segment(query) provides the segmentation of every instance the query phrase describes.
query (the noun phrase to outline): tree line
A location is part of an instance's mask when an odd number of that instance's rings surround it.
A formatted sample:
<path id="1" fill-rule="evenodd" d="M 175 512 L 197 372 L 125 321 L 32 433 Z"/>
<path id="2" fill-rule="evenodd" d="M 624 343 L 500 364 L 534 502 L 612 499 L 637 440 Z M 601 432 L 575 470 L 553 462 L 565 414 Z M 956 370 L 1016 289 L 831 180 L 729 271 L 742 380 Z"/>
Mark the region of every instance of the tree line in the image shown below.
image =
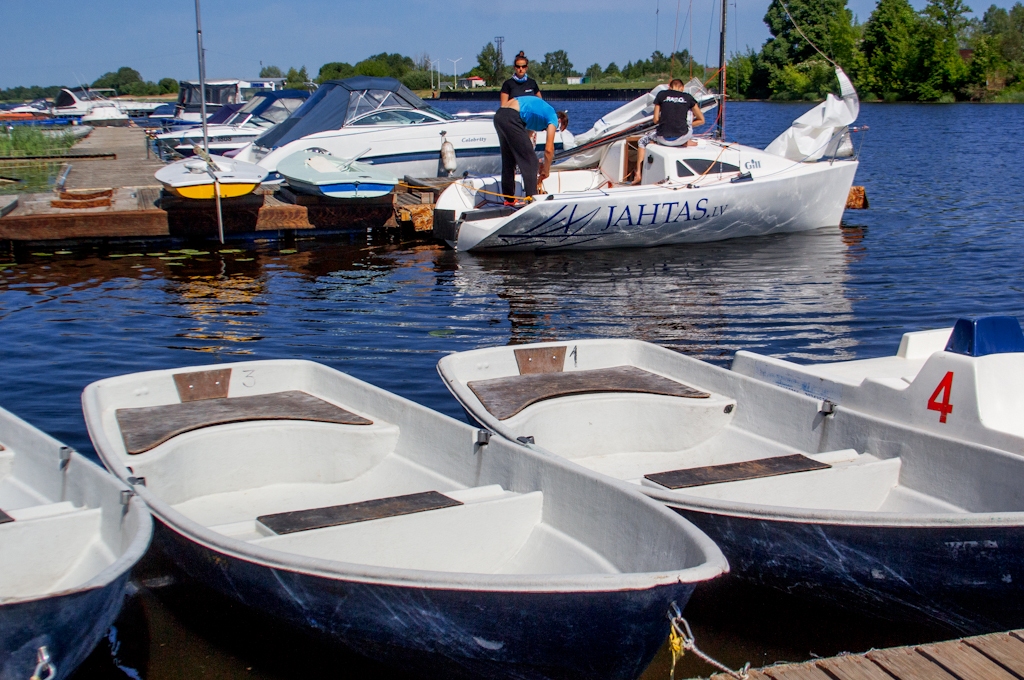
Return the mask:
<path id="1" fill-rule="evenodd" d="M 973 10 L 962 0 L 929 0 L 923 10 L 916 12 L 906 0 L 880 0 L 864 24 L 855 21 L 844 0 L 773 0 L 764 18 L 772 36 L 757 53 L 752 50 L 731 56 L 728 66 L 728 94 L 735 98 L 759 98 L 781 100 L 817 100 L 836 88 L 831 61 L 839 64 L 855 83 L 862 100 L 949 102 L 960 100 L 1024 102 L 1024 7 L 1019 1 L 1009 10 L 991 5 L 980 18 L 967 17 Z"/>

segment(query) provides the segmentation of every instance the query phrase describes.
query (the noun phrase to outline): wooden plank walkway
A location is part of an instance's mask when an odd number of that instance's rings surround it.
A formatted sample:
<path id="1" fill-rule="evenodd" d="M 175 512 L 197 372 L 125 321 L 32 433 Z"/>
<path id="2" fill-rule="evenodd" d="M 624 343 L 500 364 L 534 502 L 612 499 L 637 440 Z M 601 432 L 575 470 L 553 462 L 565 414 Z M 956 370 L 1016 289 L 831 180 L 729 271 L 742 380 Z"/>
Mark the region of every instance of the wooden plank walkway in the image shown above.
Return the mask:
<path id="1" fill-rule="evenodd" d="M 95 129 L 86 137 L 74 146 L 71 153 L 80 154 L 113 152 L 117 156 L 115 160 L 97 159 L 70 159 L 71 169 L 64 186 L 69 189 L 96 188 L 110 188 L 159 186 L 153 174 L 165 164 L 154 156 L 147 157 L 147 135 L 143 129 L 123 127 L 101 127 Z"/>
<path id="2" fill-rule="evenodd" d="M 750 671 L 747 677 L 751 680 L 1024 680 L 1024 629 L 922 645 L 875 650 L 860 654 L 853 654 L 795 664 L 783 664 Z M 728 674 L 715 674 L 711 680 L 733 680 Z"/>

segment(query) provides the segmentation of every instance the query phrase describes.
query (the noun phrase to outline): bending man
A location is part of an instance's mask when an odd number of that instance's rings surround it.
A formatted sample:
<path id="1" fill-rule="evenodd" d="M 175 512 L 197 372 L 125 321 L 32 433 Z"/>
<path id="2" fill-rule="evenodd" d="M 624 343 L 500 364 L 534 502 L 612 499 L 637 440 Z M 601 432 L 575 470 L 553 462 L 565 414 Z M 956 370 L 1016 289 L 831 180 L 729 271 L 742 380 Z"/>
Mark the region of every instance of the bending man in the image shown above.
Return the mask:
<path id="1" fill-rule="evenodd" d="M 509 99 L 494 115 L 494 125 L 498 135 L 502 162 L 502 193 L 506 196 L 505 205 L 512 205 L 515 192 L 515 172 L 517 165 L 521 174 L 526 197 L 537 194 L 538 181 L 542 181 L 549 176 L 554 153 L 555 136 L 559 121 L 556 111 L 540 98 L 531 96 Z M 538 173 L 538 161 L 530 131 L 546 131 L 544 158 Z"/>

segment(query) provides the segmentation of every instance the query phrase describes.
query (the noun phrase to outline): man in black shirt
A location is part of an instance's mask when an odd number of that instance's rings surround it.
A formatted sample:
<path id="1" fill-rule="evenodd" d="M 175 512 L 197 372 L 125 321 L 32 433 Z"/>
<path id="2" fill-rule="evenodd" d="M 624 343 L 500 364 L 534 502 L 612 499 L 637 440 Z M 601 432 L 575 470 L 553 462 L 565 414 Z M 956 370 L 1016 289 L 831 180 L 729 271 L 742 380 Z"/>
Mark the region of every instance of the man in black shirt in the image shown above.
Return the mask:
<path id="1" fill-rule="evenodd" d="M 522 51 L 514 58 L 514 75 L 503 83 L 500 93 L 500 103 L 502 107 L 510 100 L 523 96 L 533 96 L 542 97 L 539 86 L 535 80 L 529 77 L 527 72 L 528 60 Z"/>
<path id="2" fill-rule="evenodd" d="M 645 134 L 639 141 L 637 168 L 633 184 L 639 184 L 647 145 L 653 142 L 665 146 L 686 146 L 692 136 L 692 131 L 688 117 L 689 112 L 693 114 L 693 127 L 705 125 L 704 116 L 695 98 L 684 90 L 684 83 L 679 79 L 673 79 L 669 85 L 669 89 L 659 92 L 654 101 L 653 121 L 658 125 L 656 131 Z"/>

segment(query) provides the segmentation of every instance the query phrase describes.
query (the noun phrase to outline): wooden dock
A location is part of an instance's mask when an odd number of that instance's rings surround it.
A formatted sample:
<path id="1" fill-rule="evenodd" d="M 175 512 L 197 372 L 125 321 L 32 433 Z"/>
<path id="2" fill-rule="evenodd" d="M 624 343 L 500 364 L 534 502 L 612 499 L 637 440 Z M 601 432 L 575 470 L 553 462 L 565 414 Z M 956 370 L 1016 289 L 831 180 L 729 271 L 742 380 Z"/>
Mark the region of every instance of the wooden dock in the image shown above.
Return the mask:
<path id="1" fill-rule="evenodd" d="M 873 650 L 862 654 L 851 654 L 794 664 L 782 664 L 749 671 L 747 680 L 1024 680 L 1024 629 L 922 645 Z M 715 674 L 711 680 L 733 680 L 729 674 Z"/>
<path id="2" fill-rule="evenodd" d="M 115 238 L 216 238 L 217 220 L 213 202 L 182 199 L 164 193 L 152 175 L 164 164 L 149 152 L 146 132 L 138 128 L 110 128 L 98 128 L 76 145 L 65 162 L 66 178 L 63 193 L 19 194 L 16 201 L 0 196 L 0 240 L 28 242 Z M 391 229 L 402 235 L 428 234 L 432 224 L 433 202 L 448 180 L 374 199 L 332 199 L 292 194 L 287 188 L 273 189 L 262 186 L 254 195 L 222 200 L 225 233 L 230 236 L 259 233 L 264 236 L 325 233 L 370 228 Z"/>

